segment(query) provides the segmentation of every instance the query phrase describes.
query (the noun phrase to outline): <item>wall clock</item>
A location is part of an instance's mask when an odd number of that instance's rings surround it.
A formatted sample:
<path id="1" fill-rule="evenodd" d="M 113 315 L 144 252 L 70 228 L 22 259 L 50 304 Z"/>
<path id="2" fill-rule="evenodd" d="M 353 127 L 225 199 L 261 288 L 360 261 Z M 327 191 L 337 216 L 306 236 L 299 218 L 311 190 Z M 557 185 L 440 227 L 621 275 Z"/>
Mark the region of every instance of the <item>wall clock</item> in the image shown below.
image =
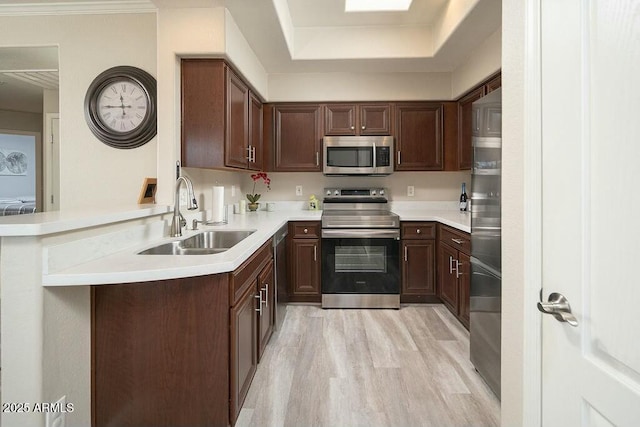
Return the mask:
<path id="1" fill-rule="evenodd" d="M 85 117 L 90 129 L 98 139 L 109 146 L 121 149 L 128 149 L 140 147 L 153 138 L 157 132 L 156 83 L 155 78 L 145 71 L 135 67 L 127 66 L 118 66 L 107 70 L 96 77 L 88 88 L 85 98 Z"/>

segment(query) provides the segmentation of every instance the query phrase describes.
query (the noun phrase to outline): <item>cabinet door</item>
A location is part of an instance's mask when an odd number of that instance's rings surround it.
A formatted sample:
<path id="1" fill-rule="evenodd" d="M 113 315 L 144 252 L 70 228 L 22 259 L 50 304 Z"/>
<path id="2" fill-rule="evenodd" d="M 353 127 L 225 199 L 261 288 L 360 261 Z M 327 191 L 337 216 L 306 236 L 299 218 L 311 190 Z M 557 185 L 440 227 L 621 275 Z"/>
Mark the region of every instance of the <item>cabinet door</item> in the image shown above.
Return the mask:
<path id="1" fill-rule="evenodd" d="M 356 106 L 353 104 L 327 104 L 325 107 L 325 135 L 357 135 L 356 122 Z"/>
<path id="2" fill-rule="evenodd" d="M 321 290 L 320 287 L 320 259 L 321 255 L 319 239 L 291 239 L 291 278 L 290 282 L 291 292 L 291 296 L 290 300 L 299 301 L 315 302 L 320 301 Z"/>
<path id="3" fill-rule="evenodd" d="M 396 105 L 396 171 L 412 171 L 443 170 L 442 111 L 442 105 L 438 103 L 405 103 Z"/>
<path id="4" fill-rule="evenodd" d="M 248 162 L 248 140 L 249 90 L 239 77 L 227 67 L 227 84 L 226 127 L 225 150 L 225 163 L 227 167 L 247 168 Z"/>
<path id="5" fill-rule="evenodd" d="M 501 74 L 498 74 L 498 75 L 494 77 L 486 83 L 485 87 L 486 89 L 486 94 L 487 94 L 501 87 Z"/>
<path id="6" fill-rule="evenodd" d="M 455 266 L 455 262 L 458 255 L 458 251 L 444 244 L 440 244 L 439 247 L 438 262 L 439 278 L 439 295 L 441 299 L 453 314 L 457 315 L 458 311 L 458 281 L 456 277 Z"/>
<path id="7" fill-rule="evenodd" d="M 261 296 L 260 300 L 262 305 L 258 315 L 258 320 L 257 324 L 258 328 L 257 334 L 258 338 L 257 351 L 257 361 L 259 362 L 273 331 L 274 317 L 274 277 L 273 261 L 270 261 L 268 265 L 264 267 L 258 277 L 257 293 Z"/>
<path id="8" fill-rule="evenodd" d="M 256 370 L 257 364 L 257 314 L 256 310 L 257 304 L 256 286 L 252 286 L 231 310 L 230 318 L 231 358 L 231 425 L 233 425 L 238 416 Z"/>
<path id="9" fill-rule="evenodd" d="M 319 104 L 304 104 L 302 105 L 279 105 L 274 108 L 275 131 L 274 152 L 274 171 L 322 171 L 321 164 L 322 160 L 321 145 L 322 132 L 321 125 L 322 111 Z"/>
<path id="10" fill-rule="evenodd" d="M 470 282 L 471 272 L 470 257 L 462 252 L 458 252 L 458 259 L 459 262 L 458 267 L 459 271 L 458 276 L 458 286 L 459 292 L 458 299 L 459 303 L 458 312 L 458 316 L 461 322 L 469 329 L 470 313 Z"/>
<path id="11" fill-rule="evenodd" d="M 182 166 L 198 168 L 221 168 L 225 166 L 224 153 L 225 127 L 225 93 L 226 89 L 225 66 L 221 60 L 183 59 L 181 63 L 181 86 L 182 100 L 181 117 L 182 121 L 181 132 L 181 154 Z"/>
<path id="12" fill-rule="evenodd" d="M 435 279 L 435 240 L 403 240 L 402 245 L 402 295 L 436 296 Z"/>
<path id="13" fill-rule="evenodd" d="M 263 170 L 263 103 L 250 91 L 249 108 L 249 139 L 248 143 L 251 150 L 253 159 L 249 163 L 249 169 L 256 170 Z"/>
<path id="14" fill-rule="evenodd" d="M 484 96 L 484 87 L 481 87 L 468 94 L 458 102 L 458 118 L 459 122 L 458 137 L 458 165 L 460 169 L 471 169 L 473 157 L 472 150 L 472 135 L 479 133 L 477 117 L 473 117 L 472 107 L 472 103 Z"/>
<path id="15" fill-rule="evenodd" d="M 390 104 L 361 104 L 359 107 L 359 127 L 358 131 L 360 135 L 391 135 L 391 109 Z"/>

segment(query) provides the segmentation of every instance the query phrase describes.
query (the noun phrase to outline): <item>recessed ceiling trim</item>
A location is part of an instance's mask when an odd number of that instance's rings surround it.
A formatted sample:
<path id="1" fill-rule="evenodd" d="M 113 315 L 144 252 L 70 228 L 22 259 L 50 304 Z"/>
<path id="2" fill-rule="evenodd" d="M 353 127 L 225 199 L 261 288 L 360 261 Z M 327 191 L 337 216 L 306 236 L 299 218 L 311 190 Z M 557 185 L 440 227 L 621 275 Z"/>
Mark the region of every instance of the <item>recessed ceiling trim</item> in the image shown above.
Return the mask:
<path id="1" fill-rule="evenodd" d="M 61 2 L 10 4 L 0 5 L 0 16 L 51 15 L 92 14 L 138 13 L 157 12 L 157 7 L 149 0 L 116 0 L 112 1 L 71 1 Z"/>
<path id="2" fill-rule="evenodd" d="M 47 89 L 57 90 L 59 86 L 58 70 L 0 70 L 0 74 L 15 78 L 21 81 L 28 83 Z"/>
<path id="3" fill-rule="evenodd" d="M 408 11 L 413 0 L 345 0 L 345 12 L 394 12 L 392 11 L 404 12 Z"/>

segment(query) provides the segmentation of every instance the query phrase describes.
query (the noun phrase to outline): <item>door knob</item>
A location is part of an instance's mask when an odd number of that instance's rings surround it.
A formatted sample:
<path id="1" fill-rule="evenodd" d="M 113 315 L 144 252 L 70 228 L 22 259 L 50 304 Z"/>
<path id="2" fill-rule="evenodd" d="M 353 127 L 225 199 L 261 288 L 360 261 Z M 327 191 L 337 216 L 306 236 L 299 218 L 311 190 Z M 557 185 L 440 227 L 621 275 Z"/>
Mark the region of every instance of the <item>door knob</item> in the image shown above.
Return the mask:
<path id="1" fill-rule="evenodd" d="M 572 313 L 570 305 L 567 299 L 561 293 L 551 293 L 548 298 L 548 302 L 538 302 L 537 306 L 540 312 L 553 315 L 559 322 L 566 322 L 575 327 L 579 326 L 576 318 Z"/>

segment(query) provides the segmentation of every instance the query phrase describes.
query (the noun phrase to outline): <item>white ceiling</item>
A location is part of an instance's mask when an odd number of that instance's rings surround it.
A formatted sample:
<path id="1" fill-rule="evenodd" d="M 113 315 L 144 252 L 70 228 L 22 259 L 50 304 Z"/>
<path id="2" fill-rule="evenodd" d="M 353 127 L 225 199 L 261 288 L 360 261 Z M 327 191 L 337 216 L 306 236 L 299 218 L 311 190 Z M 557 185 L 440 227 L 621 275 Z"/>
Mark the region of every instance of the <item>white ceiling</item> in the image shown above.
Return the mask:
<path id="1" fill-rule="evenodd" d="M 501 26 L 501 0 L 414 0 L 408 12 L 344 12 L 344 0 L 80 0 L 71 2 L 56 0 L 0 0 L 0 15 L 18 15 L 23 13 L 40 13 L 44 10 L 60 13 L 135 11 L 153 10 L 157 7 L 226 7 L 249 44 L 268 73 L 365 72 L 449 72 L 460 66 L 478 46 Z M 57 48 L 0 48 L 0 69 L 32 69 L 36 68 L 57 69 Z M 27 111 L 37 110 L 39 88 L 4 75 L 0 76 L 0 108 L 19 93 L 25 93 L 24 105 L 17 107 Z"/>

